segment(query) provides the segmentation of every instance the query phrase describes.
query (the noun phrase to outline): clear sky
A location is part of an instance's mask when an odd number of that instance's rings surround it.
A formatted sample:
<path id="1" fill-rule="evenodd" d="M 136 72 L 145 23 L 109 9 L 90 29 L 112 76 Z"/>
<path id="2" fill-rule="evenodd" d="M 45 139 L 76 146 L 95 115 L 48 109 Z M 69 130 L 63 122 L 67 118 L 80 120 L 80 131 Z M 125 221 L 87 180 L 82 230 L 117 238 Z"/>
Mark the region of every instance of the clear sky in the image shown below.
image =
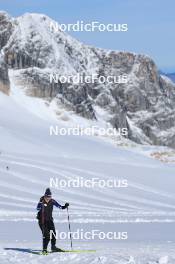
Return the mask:
<path id="1" fill-rule="evenodd" d="M 70 34 L 87 44 L 104 48 L 118 50 L 126 50 L 149 55 L 154 59 L 159 68 L 168 71 L 175 71 L 175 0 L 93 0 L 0 0 L 0 9 L 8 12 L 13 16 L 17 16 L 27 12 L 44 13 L 61 23 L 74 23 L 78 20 L 82 20 L 85 22 L 98 21 L 106 24 L 111 23 L 127 23 L 129 28 L 128 32 L 92 32 L 71 32 Z"/>

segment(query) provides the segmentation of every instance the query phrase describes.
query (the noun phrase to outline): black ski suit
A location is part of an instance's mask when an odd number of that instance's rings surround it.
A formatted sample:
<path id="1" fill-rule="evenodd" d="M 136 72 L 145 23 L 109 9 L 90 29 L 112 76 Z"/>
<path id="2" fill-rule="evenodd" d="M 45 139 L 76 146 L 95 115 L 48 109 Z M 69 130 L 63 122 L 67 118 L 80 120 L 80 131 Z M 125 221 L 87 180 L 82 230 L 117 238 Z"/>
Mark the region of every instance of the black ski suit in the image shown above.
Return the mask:
<path id="1" fill-rule="evenodd" d="M 47 247 L 51 236 L 51 248 L 54 248 L 56 243 L 56 237 L 55 239 L 56 233 L 52 215 L 53 210 L 53 206 L 55 206 L 61 209 L 65 209 L 66 208 L 65 206 L 61 206 L 58 202 L 53 199 L 52 199 L 47 203 L 44 198 L 44 197 L 45 196 L 41 197 L 39 202 L 37 206 L 37 210 L 39 210 L 37 217 L 40 229 L 41 229 L 43 236 L 43 250 L 47 250 Z M 52 234 L 49 233 L 52 232 Z"/>

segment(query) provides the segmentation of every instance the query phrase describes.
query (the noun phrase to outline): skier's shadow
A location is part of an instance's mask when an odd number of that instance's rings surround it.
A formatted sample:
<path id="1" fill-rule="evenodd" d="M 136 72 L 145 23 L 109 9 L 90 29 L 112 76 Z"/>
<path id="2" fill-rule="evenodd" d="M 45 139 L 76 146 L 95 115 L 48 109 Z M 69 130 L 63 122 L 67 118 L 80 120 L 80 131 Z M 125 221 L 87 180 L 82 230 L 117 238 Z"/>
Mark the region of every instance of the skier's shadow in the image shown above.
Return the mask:
<path id="1" fill-rule="evenodd" d="M 29 248 L 4 248 L 4 250 L 12 250 L 21 252 L 30 253 L 36 253 L 40 251 L 38 250 L 33 250 Z"/>

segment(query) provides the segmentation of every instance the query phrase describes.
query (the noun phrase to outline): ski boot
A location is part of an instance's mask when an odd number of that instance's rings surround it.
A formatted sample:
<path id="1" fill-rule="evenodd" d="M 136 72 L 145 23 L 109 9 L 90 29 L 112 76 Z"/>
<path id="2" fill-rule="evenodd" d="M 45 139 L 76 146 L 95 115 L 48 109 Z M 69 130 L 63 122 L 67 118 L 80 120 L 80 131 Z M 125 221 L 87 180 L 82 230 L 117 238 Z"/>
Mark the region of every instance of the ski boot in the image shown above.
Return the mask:
<path id="1" fill-rule="evenodd" d="M 48 253 L 47 249 L 43 249 L 42 253 L 40 254 L 44 255 L 48 255 Z"/>
<path id="2" fill-rule="evenodd" d="M 61 249 L 56 247 L 57 246 L 52 246 L 51 249 L 52 252 L 63 252 L 65 251 Z"/>

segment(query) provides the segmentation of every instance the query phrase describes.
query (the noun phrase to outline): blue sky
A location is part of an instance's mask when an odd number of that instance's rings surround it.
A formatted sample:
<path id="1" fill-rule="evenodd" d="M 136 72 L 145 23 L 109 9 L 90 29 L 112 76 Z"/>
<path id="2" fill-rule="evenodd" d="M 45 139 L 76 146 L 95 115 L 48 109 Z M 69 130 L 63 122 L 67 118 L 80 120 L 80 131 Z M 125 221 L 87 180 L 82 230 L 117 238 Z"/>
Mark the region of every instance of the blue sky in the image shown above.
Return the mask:
<path id="1" fill-rule="evenodd" d="M 13 16 L 17 16 L 27 12 L 36 12 L 46 14 L 61 23 L 74 23 L 78 20 L 82 20 L 85 22 L 98 21 L 106 24 L 109 23 L 127 23 L 129 28 L 128 32 L 94 32 L 71 32 L 70 34 L 87 44 L 109 49 L 120 50 L 126 50 L 149 55 L 154 59 L 160 69 L 167 71 L 171 71 L 175 70 L 175 32 L 175 0 L 169 0 L 96 0 L 38 0 L 0 0 L 0 9 L 8 12 Z"/>

